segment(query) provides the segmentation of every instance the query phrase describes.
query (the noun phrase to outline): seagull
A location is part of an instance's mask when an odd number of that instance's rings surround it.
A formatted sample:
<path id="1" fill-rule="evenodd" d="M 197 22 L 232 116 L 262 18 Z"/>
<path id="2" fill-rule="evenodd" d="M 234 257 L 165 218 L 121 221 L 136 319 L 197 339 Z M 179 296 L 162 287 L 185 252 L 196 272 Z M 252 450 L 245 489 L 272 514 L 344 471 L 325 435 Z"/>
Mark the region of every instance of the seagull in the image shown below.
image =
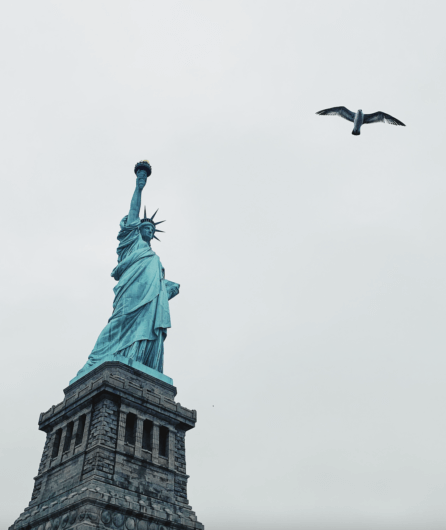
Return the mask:
<path id="1" fill-rule="evenodd" d="M 360 129 L 363 124 L 382 122 L 394 125 L 405 126 L 405 124 L 390 115 L 380 111 L 370 114 L 364 114 L 361 109 L 355 113 L 343 106 L 339 106 L 318 111 L 316 114 L 321 115 L 337 115 L 345 119 L 354 123 L 354 127 L 352 133 L 354 135 L 360 135 Z"/>

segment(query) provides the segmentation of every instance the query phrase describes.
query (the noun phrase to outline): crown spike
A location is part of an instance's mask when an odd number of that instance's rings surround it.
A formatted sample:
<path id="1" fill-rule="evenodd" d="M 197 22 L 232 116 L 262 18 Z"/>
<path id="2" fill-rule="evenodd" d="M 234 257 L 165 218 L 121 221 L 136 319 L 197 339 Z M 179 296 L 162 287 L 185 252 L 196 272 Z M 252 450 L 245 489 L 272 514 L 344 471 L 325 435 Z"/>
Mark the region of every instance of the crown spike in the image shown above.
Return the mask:
<path id="1" fill-rule="evenodd" d="M 148 218 L 147 217 L 146 212 L 146 206 L 144 206 L 144 219 Z"/>
<path id="2" fill-rule="evenodd" d="M 155 228 L 155 232 L 160 232 L 164 233 L 165 231 L 160 230 L 156 229 Z"/>
<path id="3" fill-rule="evenodd" d="M 153 235 L 153 238 L 158 239 L 156 240 L 160 241 L 156 235 Z"/>
<path id="4" fill-rule="evenodd" d="M 154 218 L 159 209 L 157 209 L 150 219 L 152 222 Z"/>
<path id="5" fill-rule="evenodd" d="M 154 222 L 155 226 L 164 222 L 166 221 L 164 220 L 162 221 L 160 221 L 155 223 Z"/>

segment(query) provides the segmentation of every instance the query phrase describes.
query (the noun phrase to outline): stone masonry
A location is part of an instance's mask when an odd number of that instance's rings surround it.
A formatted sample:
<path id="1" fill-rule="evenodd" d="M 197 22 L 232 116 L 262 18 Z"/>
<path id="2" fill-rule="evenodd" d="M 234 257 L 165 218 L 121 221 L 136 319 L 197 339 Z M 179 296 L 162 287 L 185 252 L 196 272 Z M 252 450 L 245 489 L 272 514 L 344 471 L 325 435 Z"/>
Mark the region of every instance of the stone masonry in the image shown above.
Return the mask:
<path id="1" fill-rule="evenodd" d="M 65 400 L 39 416 L 39 429 L 48 433 L 30 504 L 10 528 L 10 530 L 88 530 L 98 529 L 125 530 L 204 530 L 187 500 L 187 481 L 185 451 L 185 433 L 196 424 L 196 411 L 187 409 L 175 402 L 176 388 L 164 382 L 122 363 L 113 361 L 104 363 L 65 389 Z"/>

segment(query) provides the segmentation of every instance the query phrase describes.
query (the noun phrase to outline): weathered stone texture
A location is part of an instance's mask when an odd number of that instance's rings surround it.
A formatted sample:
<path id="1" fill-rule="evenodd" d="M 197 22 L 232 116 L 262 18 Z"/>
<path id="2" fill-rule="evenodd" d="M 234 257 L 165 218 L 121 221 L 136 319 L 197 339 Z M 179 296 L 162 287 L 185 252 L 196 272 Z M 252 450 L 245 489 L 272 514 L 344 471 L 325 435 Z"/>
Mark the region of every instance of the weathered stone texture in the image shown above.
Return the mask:
<path id="1" fill-rule="evenodd" d="M 196 413 L 175 402 L 176 388 L 119 362 L 106 362 L 66 389 L 64 402 L 41 414 L 38 428 L 48 433 L 30 504 L 9 530 L 53 530 L 64 529 L 87 530 L 111 528 L 130 530 L 200 530 L 204 528 L 188 504 L 185 450 L 185 432 L 195 426 Z"/>

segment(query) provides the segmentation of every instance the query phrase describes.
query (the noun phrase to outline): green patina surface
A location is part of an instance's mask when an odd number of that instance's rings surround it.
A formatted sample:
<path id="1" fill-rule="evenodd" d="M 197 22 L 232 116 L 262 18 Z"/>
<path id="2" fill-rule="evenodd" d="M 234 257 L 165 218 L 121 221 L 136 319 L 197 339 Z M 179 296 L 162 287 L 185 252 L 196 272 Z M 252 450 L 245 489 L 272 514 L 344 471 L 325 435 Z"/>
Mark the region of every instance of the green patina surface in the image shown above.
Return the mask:
<path id="1" fill-rule="evenodd" d="M 164 353 L 164 341 L 167 335 L 167 329 L 171 327 L 169 300 L 179 293 L 179 284 L 166 280 L 164 269 L 159 258 L 151 247 L 152 238 L 157 238 L 154 232 L 160 232 L 157 227 L 162 221 L 154 222 L 155 213 L 150 219 L 145 214 L 142 220 L 139 216 L 141 207 L 141 194 L 152 168 L 146 161 L 135 165 L 136 186 L 132 199 L 129 213 L 121 221 L 118 236 L 119 244 L 117 249 L 118 263 L 110 275 L 118 282 L 114 289 L 113 313 L 105 327 L 100 334 L 95 345 L 86 362 L 71 383 L 77 380 L 105 361 L 118 360 L 171 384 L 173 380 L 163 375 Z"/>

